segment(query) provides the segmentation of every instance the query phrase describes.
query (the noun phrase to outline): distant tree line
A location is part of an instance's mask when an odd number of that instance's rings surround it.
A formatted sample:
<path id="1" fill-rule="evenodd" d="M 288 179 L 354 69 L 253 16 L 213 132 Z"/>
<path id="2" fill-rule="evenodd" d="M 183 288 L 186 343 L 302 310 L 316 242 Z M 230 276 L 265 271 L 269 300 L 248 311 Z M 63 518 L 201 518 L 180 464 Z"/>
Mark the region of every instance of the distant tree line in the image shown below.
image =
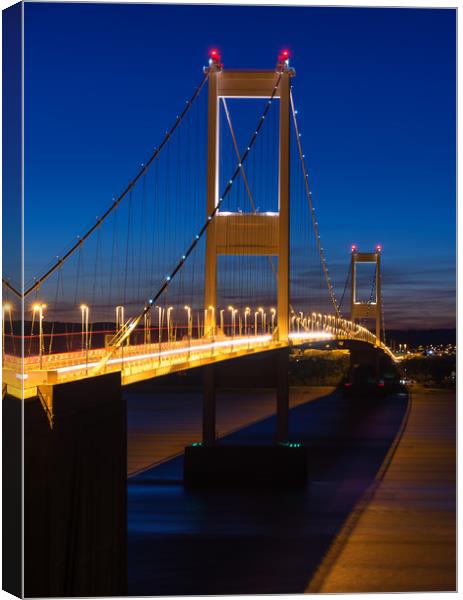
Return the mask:
<path id="1" fill-rule="evenodd" d="M 291 355 L 290 364 L 290 381 L 291 385 L 337 386 L 347 376 L 350 362 L 350 358 L 347 352 L 340 350 L 321 351 L 317 350 L 307 350 L 304 352 L 295 352 Z"/>
<path id="2" fill-rule="evenodd" d="M 427 387 L 438 387 L 455 388 L 456 384 L 456 355 L 444 355 L 442 356 L 432 356 L 412 357 L 401 362 L 401 369 L 405 377 Z"/>

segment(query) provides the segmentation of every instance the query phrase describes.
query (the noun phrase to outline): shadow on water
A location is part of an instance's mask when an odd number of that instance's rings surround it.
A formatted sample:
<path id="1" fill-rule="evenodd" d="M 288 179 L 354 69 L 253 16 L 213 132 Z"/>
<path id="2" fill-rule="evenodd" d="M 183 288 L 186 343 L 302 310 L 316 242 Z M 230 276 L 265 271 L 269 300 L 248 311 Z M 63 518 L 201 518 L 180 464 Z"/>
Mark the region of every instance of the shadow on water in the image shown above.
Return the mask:
<path id="1" fill-rule="evenodd" d="M 337 392 L 292 409 L 290 416 L 292 440 L 305 442 L 308 454 L 310 482 L 304 491 L 279 492 L 245 491 L 186 491 L 182 482 L 183 457 L 178 457 L 128 480 L 128 570 L 130 595 L 172 595 L 300 593 L 305 590 L 316 569 L 350 513 L 372 482 L 397 434 L 406 411 L 408 396 L 402 394 L 371 400 L 368 404 L 356 405 Z M 270 417 L 224 438 L 220 443 L 269 443 L 275 429 L 275 417 Z"/>

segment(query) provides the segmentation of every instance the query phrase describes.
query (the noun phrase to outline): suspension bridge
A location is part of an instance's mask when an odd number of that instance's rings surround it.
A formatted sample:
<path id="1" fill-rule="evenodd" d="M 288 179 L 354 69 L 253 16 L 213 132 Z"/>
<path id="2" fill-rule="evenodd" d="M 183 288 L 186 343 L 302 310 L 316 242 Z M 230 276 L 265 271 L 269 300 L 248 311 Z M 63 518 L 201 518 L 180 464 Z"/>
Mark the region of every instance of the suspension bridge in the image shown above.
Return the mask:
<path id="1" fill-rule="evenodd" d="M 394 358 L 384 339 L 379 246 L 372 253 L 361 253 L 353 246 L 349 270 L 352 297 L 350 314 L 343 316 L 341 303 L 336 299 L 321 240 L 311 192 L 293 84 L 296 73 L 290 65 L 288 51 L 281 52 L 274 70 L 226 70 L 217 50 L 212 50 L 200 83 L 162 139 L 126 186 L 80 235 L 39 274 L 32 275 L 23 285 L 3 277 L 3 392 L 18 398 L 39 397 L 46 411 L 52 416 L 54 386 L 120 371 L 122 385 L 243 356 L 317 342 L 355 340 L 374 346 Z M 356 298 L 356 267 L 360 262 L 375 263 L 375 272 L 369 301 L 361 301 Z M 377 322 L 374 334 L 361 323 L 371 317 Z M 24 311 L 24 332 L 19 331 L 21 307 Z"/>

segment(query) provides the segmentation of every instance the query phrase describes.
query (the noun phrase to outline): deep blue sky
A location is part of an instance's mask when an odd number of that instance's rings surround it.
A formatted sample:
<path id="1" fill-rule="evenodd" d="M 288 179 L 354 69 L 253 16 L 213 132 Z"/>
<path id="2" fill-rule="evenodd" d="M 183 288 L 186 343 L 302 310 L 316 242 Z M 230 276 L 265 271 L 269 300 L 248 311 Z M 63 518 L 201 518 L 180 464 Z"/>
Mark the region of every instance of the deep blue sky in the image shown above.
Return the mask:
<path id="1" fill-rule="evenodd" d="M 365 251 L 383 243 L 384 295 L 387 328 L 400 326 L 425 327 L 455 326 L 455 10 L 123 5 L 58 4 L 25 4 L 26 234 L 26 275 L 40 273 L 53 255 L 59 254 L 129 180 L 139 164 L 157 143 L 200 79 L 210 46 L 220 47 L 226 68 L 273 68 L 279 49 L 289 46 L 297 73 L 294 89 L 323 243 L 337 289 L 342 289 L 352 241 Z"/>

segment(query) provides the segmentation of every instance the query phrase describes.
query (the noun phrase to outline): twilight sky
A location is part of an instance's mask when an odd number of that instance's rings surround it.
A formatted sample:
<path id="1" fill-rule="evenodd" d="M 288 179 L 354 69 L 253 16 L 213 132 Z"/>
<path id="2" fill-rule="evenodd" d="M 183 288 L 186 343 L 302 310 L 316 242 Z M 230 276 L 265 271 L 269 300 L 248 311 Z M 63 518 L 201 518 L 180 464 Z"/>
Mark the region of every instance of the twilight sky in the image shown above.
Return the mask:
<path id="1" fill-rule="evenodd" d="M 95 213 L 120 191 L 162 136 L 198 83 L 211 46 L 221 49 L 226 68 L 273 68 L 279 49 L 289 47 L 296 72 L 294 90 L 323 244 L 338 295 L 342 292 L 351 243 L 368 252 L 379 242 L 383 245 L 383 287 L 386 327 L 453 327 L 455 323 L 455 149 L 455 72 L 456 26 L 454 10 L 191 6 L 25 3 L 25 135 L 26 277 L 36 274 L 92 221 Z"/>

